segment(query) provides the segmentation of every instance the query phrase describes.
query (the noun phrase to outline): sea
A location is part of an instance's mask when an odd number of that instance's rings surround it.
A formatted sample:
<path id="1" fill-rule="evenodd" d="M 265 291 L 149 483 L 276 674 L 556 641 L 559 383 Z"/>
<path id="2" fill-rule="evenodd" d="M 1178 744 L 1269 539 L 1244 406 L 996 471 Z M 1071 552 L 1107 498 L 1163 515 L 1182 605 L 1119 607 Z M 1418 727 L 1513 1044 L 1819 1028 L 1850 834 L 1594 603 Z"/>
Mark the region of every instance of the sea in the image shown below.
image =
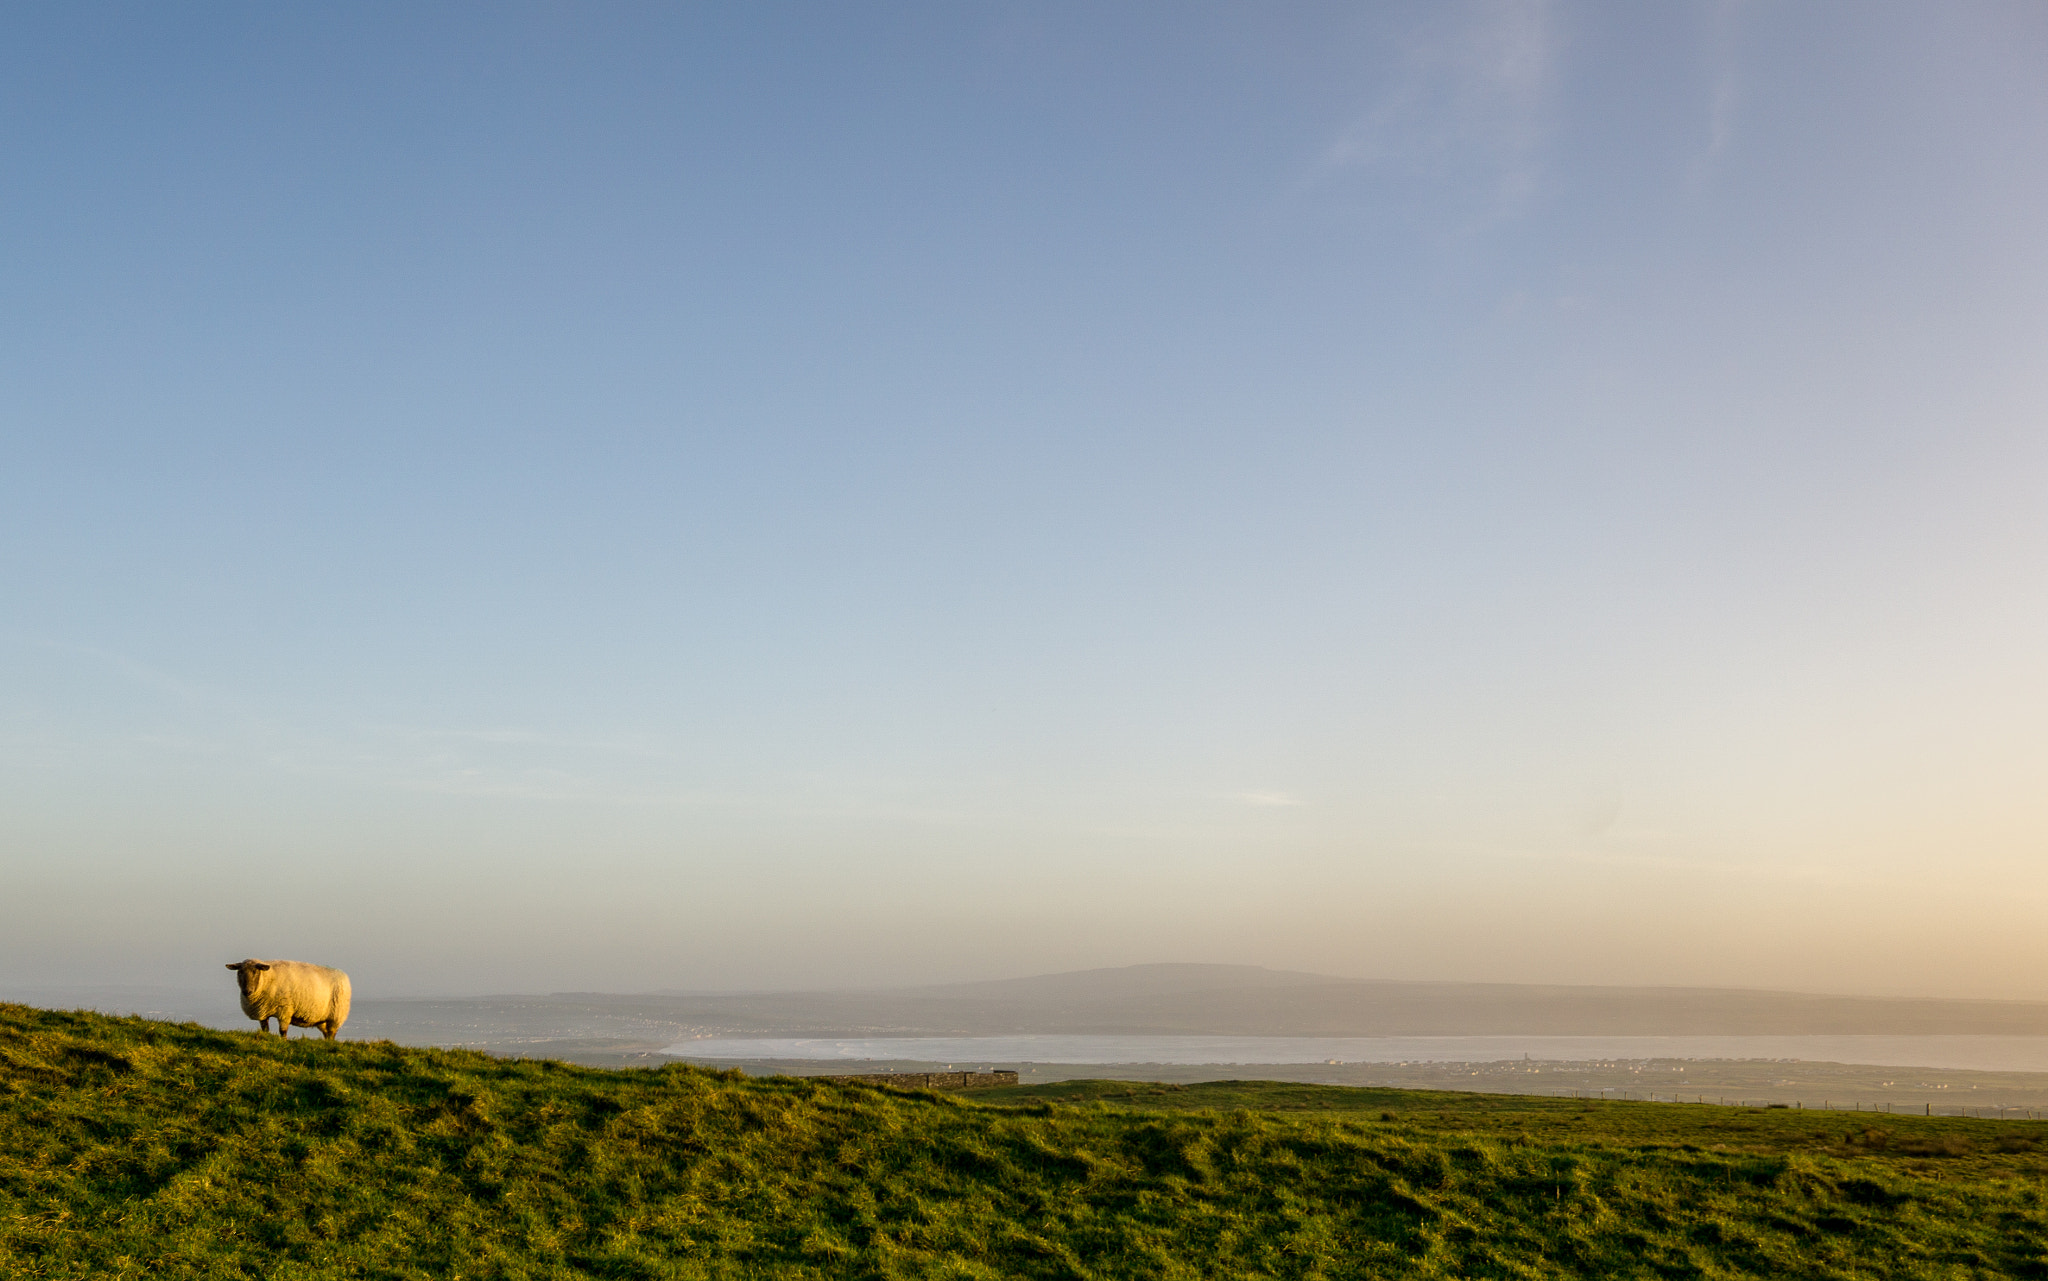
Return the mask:
<path id="1" fill-rule="evenodd" d="M 1540 1036 L 1328 1037 L 1142 1035 L 1013 1035 L 1005 1036 L 830 1038 L 705 1037 L 669 1045 L 663 1053 L 694 1061 L 913 1061 L 1012 1066 L 1020 1064 L 1187 1065 L 1486 1063 L 1522 1059 L 1573 1062 L 1662 1059 L 1796 1061 L 1992 1071 L 2048 1072 L 2048 1037 L 1973 1035 Z"/>

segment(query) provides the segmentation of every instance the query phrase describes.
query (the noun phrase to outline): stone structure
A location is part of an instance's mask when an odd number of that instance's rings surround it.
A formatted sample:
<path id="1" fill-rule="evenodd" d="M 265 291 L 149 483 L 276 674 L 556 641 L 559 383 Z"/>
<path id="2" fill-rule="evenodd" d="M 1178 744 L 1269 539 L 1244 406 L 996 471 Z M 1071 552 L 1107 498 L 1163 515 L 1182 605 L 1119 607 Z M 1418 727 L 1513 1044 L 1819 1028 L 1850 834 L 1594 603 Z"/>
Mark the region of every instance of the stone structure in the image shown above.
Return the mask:
<path id="1" fill-rule="evenodd" d="M 994 1070 L 985 1072 L 957 1071 L 927 1072 L 890 1072 L 838 1075 L 820 1075 L 826 1080 L 888 1086 L 903 1089 L 957 1090 L 1018 1084 L 1018 1073 L 1013 1070 Z"/>

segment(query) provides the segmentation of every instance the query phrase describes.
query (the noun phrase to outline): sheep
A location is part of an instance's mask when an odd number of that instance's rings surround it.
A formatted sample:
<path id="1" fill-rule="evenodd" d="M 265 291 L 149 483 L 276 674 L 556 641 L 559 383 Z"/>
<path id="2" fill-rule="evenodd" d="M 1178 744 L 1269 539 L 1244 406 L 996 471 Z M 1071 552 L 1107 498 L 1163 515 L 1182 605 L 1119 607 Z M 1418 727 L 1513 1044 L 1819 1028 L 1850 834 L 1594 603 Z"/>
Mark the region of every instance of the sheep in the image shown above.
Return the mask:
<path id="1" fill-rule="evenodd" d="M 326 1040 L 336 1038 L 350 1011 L 351 985 L 347 973 L 328 967 L 288 960 L 260 960 L 251 958 L 225 967 L 237 972 L 241 1007 L 247 1016 L 257 1021 L 262 1032 L 268 1035 L 270 1018 L 278 1019 L 278 1036 L 287 1038 L 289 1026 L 318 1027 Z"/>

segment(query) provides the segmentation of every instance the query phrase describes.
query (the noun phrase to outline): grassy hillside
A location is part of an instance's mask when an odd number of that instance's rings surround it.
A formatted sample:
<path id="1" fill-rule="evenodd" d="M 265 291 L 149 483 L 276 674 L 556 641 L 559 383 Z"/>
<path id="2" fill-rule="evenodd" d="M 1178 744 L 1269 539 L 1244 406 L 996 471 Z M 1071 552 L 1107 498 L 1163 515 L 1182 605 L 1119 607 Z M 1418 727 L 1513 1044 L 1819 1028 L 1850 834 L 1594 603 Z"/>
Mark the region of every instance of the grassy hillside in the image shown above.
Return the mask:
<path id="1" fill-rule="evenodd" d="M 270 1040 L 188 1026 L 0 1005 L 0 1275 L 31 1277 L 853 1277 L 2048 1276 L 2047 1123 L 1940 1120 L 1236 1083 L 1182 1088 L 1077 1082 L 952 1098 L 788 1079 L 748 1080 L 684 1067 L 618 1072 L 369 1043 Z"/>

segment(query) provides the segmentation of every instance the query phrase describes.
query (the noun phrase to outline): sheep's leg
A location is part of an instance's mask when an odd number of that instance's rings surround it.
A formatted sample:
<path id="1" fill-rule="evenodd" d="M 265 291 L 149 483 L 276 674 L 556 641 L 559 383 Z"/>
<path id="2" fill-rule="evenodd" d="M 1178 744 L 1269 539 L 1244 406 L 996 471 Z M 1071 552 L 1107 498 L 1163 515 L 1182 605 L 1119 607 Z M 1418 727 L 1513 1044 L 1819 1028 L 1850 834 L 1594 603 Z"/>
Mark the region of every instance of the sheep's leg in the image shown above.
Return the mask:
<path id="1" fill-rule="evenodd" d="M 334 1040 L 337 1034 L 336 1023 L 331 1018 L 316 1025 L 326 1040 Z"/>
<path id="2" fill-rule="evenodd" d="M 277 1016 L 278 1026 L 278 1034 L 281 1039 L 287 1039 L 291 1020 L 289 1013 L 285 1011 L 280 1011 Z"/>
<path id="3" fill-rule="evenodd" d="M 269 1025 L 269 1016 L 257 1020 L 260 1034 L 268 1035 L 270 1030 Z"/>

